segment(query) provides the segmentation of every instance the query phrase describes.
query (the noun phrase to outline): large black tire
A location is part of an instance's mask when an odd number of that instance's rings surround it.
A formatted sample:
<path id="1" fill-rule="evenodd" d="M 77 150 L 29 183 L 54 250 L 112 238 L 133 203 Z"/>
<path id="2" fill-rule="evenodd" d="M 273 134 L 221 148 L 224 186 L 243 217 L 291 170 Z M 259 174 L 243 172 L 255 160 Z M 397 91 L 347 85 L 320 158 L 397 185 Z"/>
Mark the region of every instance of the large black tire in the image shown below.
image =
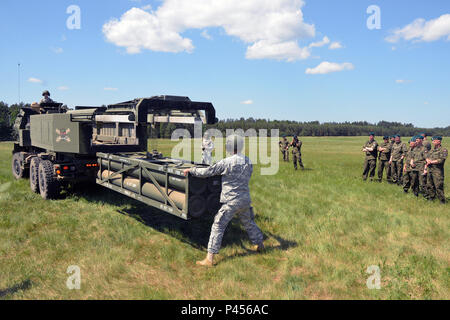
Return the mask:
<path id="1" fill-rule="evenodd" d="M 41 161 L 42 160 L 38 157 L 33 157 L 30 164 L 30 187 L 33 192 L 38 193 L 40 192 L 39 185 L 39 165 Z"/>
<path id="2" fill-rule="evenodd" d="M 40 193 L 43 199 L 54 199 L 58 196 L 59 192 L 59 183 L 54 177 L 53 169 L 53 165 L 51 161 L 47 160 L 42 160 L 39 164 L 39 170 L 38 168 L 39 178 L 39 185 Z"/>
<path id="3" fill-rule="evenodd" d="M 12 173 L 15 179 L 20 179 L 25 177 L 25 170 L 23 169 L 20 153 L 15 153 L 13 154 L 12 163 Z"/>

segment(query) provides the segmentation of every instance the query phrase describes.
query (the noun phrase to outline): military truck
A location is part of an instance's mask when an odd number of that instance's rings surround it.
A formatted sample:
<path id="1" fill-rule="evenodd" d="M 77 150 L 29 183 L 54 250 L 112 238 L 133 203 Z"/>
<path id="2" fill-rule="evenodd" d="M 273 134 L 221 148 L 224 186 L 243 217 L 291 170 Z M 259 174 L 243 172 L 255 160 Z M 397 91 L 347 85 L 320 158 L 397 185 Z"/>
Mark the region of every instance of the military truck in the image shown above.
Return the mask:
<path id="1" fill-rule="evenodd" d="M 192 101 L 187 97 L 163 95 L 137 99 L 101 107 L 87 106 L 78 106 L 73 110 L 65 110 L 60 103 L 48 103 L 40 105 L 40 112 L 30 108 L 22 108 L 16 120 L 14 129 L 18 140 L 14 143 L 12 162 L 12 174 L 17 179 L 29 177 L 31 191 L 38 193 L 45 199 L 57 199 L 62 189 L 72 184 L 95 182 L 100 185 L 184 219 L 196 218 L 207 212 L 215 213 L 220 206 L 219 199 L 221 184 L 220 176 L 206 179 L 183 175 L 184 169 L 194 166 L 207 166 L 189 161 L 165 157 L 157 151 L 148 152 L 148 128 L 160 123 L 213 124 L 217 122 L 214 106 L 210 103 Z"/>

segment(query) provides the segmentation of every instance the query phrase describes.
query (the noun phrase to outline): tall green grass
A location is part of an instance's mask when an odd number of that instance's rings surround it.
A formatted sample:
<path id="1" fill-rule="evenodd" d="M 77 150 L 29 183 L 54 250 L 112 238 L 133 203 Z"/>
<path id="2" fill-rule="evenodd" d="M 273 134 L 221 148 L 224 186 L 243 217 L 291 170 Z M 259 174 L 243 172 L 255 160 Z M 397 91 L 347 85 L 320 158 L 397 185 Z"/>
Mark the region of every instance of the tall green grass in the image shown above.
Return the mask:
<path id="1" fill-rule="evenodd" d="M 3 299 L 334 299 L 450 299 L 450 230 L 449 205 L 417 199 L 411 194 L 404 194 L 400 187 L 385 183 L 363 182 L 361 178 L 364 155 L 360 150 L 367 137 L 324 138 L 304 137 L 302 153 L 306 171 L 294 171 L 293 164 L 280 161 L 279 172 L 273 176 L 260 176 L 260 165 L 255 166 L 250 188 L 257 223 L 265 234 L 267 250 L 264 254 L 252 254 L 247 236 L 236 218 L 228 227 L 216 267 L 209 269 L 196 267 L 195 260 L 203 258 L 208 240 L 212 217 L 186 221 L 158 211 L 99 186 L 88 186 L 77 189 L 58 200 L 46 201 L 30 190 L 28 180 L 13 181 L 10 167 L 12 143 L 0 143 L 0 292 Z M 68 290 L 66 270 L 71 264 L 81 267 L 81 290 Z M 381 290 L 368 289 L 366 269 L 372 265 L 379 266 L 381 273 Z M 160 139 L 158 149 L 168 155 L 175 142 Z M 3 291 L 29 280 L 31 285 L 22 289 Z M 450 193 L 447 177 L 446 186 L 447 198 Z"/>

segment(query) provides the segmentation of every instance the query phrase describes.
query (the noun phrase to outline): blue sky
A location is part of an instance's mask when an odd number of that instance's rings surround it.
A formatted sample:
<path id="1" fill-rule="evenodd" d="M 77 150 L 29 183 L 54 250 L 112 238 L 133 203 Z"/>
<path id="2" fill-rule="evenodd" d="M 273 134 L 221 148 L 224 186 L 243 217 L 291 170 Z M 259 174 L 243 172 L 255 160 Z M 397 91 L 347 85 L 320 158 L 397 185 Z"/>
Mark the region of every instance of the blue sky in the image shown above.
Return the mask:
<path id="1" fill-rule="evenodd" d="M 445 0 L 421 1 L 303 0 L 271 0 L 262 5 L 263 0 L 188 0 L 140 1 L 136 0 L 96 1 L 23 1 L 2 0 L 0 4 L 0 33 L 3 45 L 0 51 L 0 99 L 10 104 L 18 102 L 18 63 L 21 63 L 21 100 L 29 103 L 40 99 L 41 91 L 49 89 L 54 99 L 72 106 L 109 104 L 139 97 L 168 94 L 189 96 L 192 100 L 209 101 L 215 105 L 219 119 L 246 117 L 308 121 L 395 121 L 428 127 L 450 126 L 450 2 Z M 370 5 L 378 5 L 381 13 L 381 29 L 368 30 L 366 22 L 370 15 L 366 11 Z M 80 7 L 80 29 L 68 29 L 66 23 L 71 14 L 65 13 L 70 4 Z"/>

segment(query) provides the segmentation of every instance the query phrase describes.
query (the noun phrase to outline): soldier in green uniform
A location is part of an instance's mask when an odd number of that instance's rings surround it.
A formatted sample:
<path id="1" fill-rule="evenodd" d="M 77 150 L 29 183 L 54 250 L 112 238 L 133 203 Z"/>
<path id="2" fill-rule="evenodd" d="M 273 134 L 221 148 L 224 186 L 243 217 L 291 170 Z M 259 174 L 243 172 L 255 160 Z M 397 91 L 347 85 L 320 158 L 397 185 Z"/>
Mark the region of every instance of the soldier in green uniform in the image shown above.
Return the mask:
<path id="1" fill-rule="evenodd" d="M 283 154 L 283 160 L 288 162 L 289 160 L 289 143 L 286 137 L 287 136 L 283 136 L 283 140 L 281 141 L 279 141 L 280 152 Z"/>
<path id="2" fill-rule="evenodd" d="M 416 154 L 415 150 L 416 142 L 416 137 L 412 137 L 410 141 L 410 146 L 408 150 L 405 155 L 404 161 L 403 174 L 403 187 L 405 194 L 411 188 L 415 196 L 418 196 L 419 192 L 418 170 L 417 166 L 414 162 Z"/>
<path id="3" fill-rule="evenodd" d="M 424 197 L 427 197 L 427 176 L 424 172 L 425 167 L 426 163 L 426 158 L 428 151 L 428 149 L 423 145 L 423 141 L 424 137 L 420 135 L 416 137 L 416 145 L 415 149 L 416 155 L 415 163 L 418 169 L 419 191 Z"/>
<path id="4" fill-rule="evenodd" d="M 437 196 L 441 203 L 445 203 L 446 201 L 444 191 L 444 167 L 445 161 L 448 155 L 448 150 L 441 145 L 442 137 L 440 136 L 434 136 L 432 140 L 434 147 L 427 155 L 426 162 L 425 170 L 428 174 L 427 177 L 427 189 L 429 200 L 433 200 Z"/>
<path id="5" fill-rule="evenodd" d="M 430 142 L 427 138 L 427 134 L 426 133 L 422 133 L 419 135 L 423 136 L 423 144 L 425 148 L 429 151 L 431 150 L 432 146 Z"/>
<path id="6" fill-rule="evenodd" d="M 379 182 L 382 182 L 383 172 L 385 168 L 386 170 L 386 178 L 388 182 L 389 182 L 391 178 L 389 174 L 388 170 L 390 167 L 389 163 L 391 150 L 391 145 L 389 141 L 389 136 L 384 136 L 383 138 L 384 142 L 379 145 L 378 148 L 379 153 L 378 158 L 379 158 L 378 169 L 378 174 Z"/>
<path id="7" fill-rule="evenodd" d="M 363 176 L 363 180 L 366 181 L 369 174 L 371 181 L 373 181 L 373 177 L 375 176 L 376 162 L 378 150 L 378 144 L 376 140 L 374 140 L 375 133 L 371 132 L 370 134 L 369 132 L 369 139 L 365 144 L 363 147 L 362 151 L 366 154 L 364 163 Z"/>
<path id="8" fill-rule="evenodd" d="M 392 183 L 392 169 L 390 164 L 388 160 L 388 164 L 386 172 L 386 179 L 388 183 Z M 390 137 L 389 135 L 390 141 L 389 140 L 390 146 L 390 151 L 392 151 L 392 147 L 395 142 L 395 137 L 396 136 L 392 135 Z M 389 156 L 390 158 L 390 155 Z"/>
<path id="9" fill-rule="evenodd" d="M 293 141 L 289 145 L 293 147 L 292 151 L 293 157 L 293 162 L 295 170 L 297 170 L 297 161 L 303 171 L 304 167 L 302 162 L 301 153 L 302 141 L 300 141 L 296 135 L 293 137 Z"/>
<path id="10" fill-rule="evenodd" d="M 395 137 L 395 142 L 392 147 L 391 152 L 391 156 L 390 160 L 392 179 L 393 183 L 397 183 L 398 185 L 402 185 L 403 160 L 407 151 L 407 146 L 403 143 L 401 141 L 400 135 L 396 134 Z"/>

